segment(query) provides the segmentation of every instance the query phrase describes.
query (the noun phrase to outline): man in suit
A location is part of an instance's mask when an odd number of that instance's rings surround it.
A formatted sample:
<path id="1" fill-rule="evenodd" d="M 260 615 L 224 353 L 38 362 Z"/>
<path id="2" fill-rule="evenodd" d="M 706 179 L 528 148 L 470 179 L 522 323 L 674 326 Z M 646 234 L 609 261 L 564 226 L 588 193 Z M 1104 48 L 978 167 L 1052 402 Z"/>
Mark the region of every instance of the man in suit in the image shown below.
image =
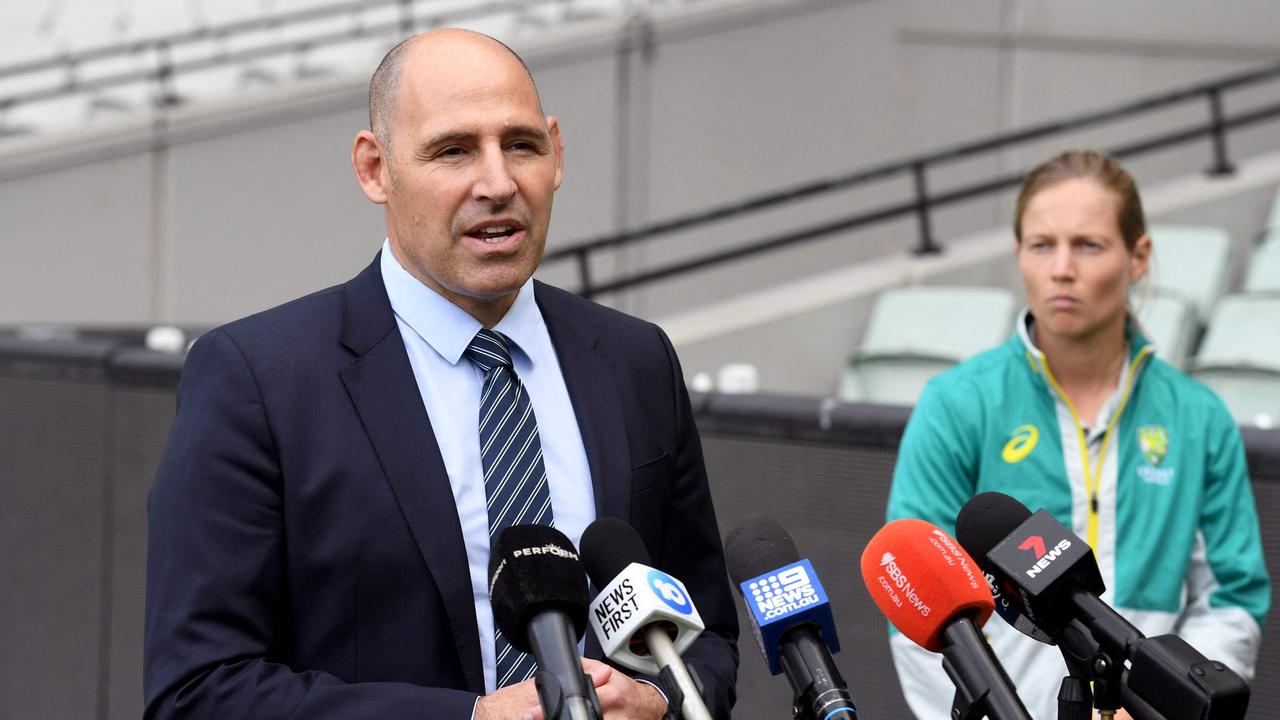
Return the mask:
<path id="1" fill-rule="evenodd" d="M 374 262 L 351 281 L 209 332 L 192 347 L 180 382 L 177 417 L 151 494 L 145 656 L 147 718 L 540 718 L 529 667 L 495 635 L 486 582 L 490 535 L 513 518 L 494 506 L 528 509 L 514 521 L 552 523 L 575 541 L 595 517 L 619 516 L 636 527 L 657 565 L 685 582 L 708 628 L 684 656 L 703 681 L 712 714 L 727 719 L 734 696 L 737 628 L 701 452 L 678 362 L 661 329 L 530 279 L 543 253 L 554 193 L 561 181 L 563 149 L 556 119 L 543 116 L 532 77 L 510 49 L 480 34 L 448 29 L 412 38 L 389 53 L 371 82 L 371 129 L 357 134 L 352 162 L 364 195 L 385 207 L 388 238 Z M 584 660 L 607 718 L 657 718 L 666 710 L 661 692 L 595 660 Z M 485 424 L 497 415 L 526 418 L 517 425 Z M 588 637 L 586 654 L 600 657 L 599 645 Z"/>

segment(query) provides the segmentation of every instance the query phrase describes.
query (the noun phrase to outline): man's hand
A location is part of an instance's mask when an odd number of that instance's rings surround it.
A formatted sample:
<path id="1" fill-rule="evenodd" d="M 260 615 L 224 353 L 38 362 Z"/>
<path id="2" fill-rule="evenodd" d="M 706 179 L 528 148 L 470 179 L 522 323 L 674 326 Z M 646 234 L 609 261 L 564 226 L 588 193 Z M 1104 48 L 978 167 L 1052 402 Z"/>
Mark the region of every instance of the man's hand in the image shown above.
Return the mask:
<path id="1" fill-rule="evenodd" d="M 601 708 L 604 720 L 623 720 L 633 718 L 641 720 L 658 720 L 666 713 L 667 706 L 661 694 L 651 685 L 635 681 L 624 673 L 598 661 L 583 658 L 583 667 L 591 676 Z"/>
<path id="2" fill-rule="evenodd" d="M 474 709 L 473 720 L 543 720 L 542 710 L 537 696 L 535 683 L 532 678 L 497 690 L 490 694 L 479 698 Z"/>
<path id="3" fill-rule="evenodd" d="M 661 694 L 651 685 L 639 682 L 603 663 L 589 659 L 582 659 L 583 669 L 590 676 L 599 701 L 604 720 L 660 720 L 666 711 L 666 704 Z M 474 720 L 544 720 L 534 681 L 530 679 L 498 690 L 479 699 L 475 707 Z"/>

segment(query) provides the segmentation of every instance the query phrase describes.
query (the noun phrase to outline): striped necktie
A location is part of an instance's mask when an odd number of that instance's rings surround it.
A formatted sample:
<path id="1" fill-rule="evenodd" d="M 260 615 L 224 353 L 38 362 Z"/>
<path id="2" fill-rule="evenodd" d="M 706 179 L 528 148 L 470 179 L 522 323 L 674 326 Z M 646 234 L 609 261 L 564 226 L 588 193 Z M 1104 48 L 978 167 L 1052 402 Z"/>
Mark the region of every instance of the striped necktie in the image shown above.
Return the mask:
<path id="1" fill-rule="evenodd" d="M 480 329 L 465 352 L 466 357 L 485 373 L 479 412 L 479 438 L 489 521 L 490 544 L 507 527 L 517 524 L 533 524 L 554 525 L 550 497 L 536 420 L 528 394 L 514 371 L 506 336 L 487 329 Z M 502 687 L 529 679 L 537 669 L 534 658 L 513 648 L 495 627 L 495 643 L 497 686 Z"/>

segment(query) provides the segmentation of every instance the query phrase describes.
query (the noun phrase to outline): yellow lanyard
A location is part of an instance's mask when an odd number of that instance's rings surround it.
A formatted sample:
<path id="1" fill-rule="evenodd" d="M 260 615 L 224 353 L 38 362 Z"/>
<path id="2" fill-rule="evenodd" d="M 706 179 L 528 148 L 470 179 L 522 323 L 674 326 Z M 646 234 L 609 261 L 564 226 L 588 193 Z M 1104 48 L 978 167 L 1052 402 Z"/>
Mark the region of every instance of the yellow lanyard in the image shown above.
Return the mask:
<path id="1" fill-rule="evenodd" d="M 1111 415 L 1106 428 L 1095 469 L 1091 473 L 1087 447 L 1087 442 L 1082 424 L 1075 408 L 1052 374 L 1043 355 L 1038 356 L 1039 362 L 1045 376 L 1054 390 L 1066 405 L 1071 414 L 1077 435 L 1088 507 L 1086 542 L 1096 551 L 1098 544 L 1099 520 L 1099 489 L 1104 464 L 1112 432 L 1129 399 L 1137 367 L 1151 351 L 1150 345 L 1142 348 L 1135 356 L 1129 365 L 1121 401 Z"/>

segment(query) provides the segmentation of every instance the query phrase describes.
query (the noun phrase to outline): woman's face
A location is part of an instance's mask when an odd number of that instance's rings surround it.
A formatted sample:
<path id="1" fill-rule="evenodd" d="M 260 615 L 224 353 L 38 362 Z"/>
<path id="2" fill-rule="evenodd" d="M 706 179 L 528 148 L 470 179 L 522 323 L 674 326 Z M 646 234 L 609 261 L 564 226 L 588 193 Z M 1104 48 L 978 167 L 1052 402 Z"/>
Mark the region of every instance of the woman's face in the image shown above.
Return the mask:
<path id="1" fill-rule="evenodd" d="M 1147 271 L 1151 240 L 1144 235 L 1131 251 L 1127 249 L 1119 227 L 1119 200 L 1115 193 L 1089 178 L 1071 178 L 1041 189 L 1026 203 L 1021 222 L 1021 240 L 1016 243 L 1016 255 L 1030 310 L 1037 322 L 1037 332 L 1070 341 L 1087 341 L 1107 331 L 1122 331 L 1129 286 Z"/>

